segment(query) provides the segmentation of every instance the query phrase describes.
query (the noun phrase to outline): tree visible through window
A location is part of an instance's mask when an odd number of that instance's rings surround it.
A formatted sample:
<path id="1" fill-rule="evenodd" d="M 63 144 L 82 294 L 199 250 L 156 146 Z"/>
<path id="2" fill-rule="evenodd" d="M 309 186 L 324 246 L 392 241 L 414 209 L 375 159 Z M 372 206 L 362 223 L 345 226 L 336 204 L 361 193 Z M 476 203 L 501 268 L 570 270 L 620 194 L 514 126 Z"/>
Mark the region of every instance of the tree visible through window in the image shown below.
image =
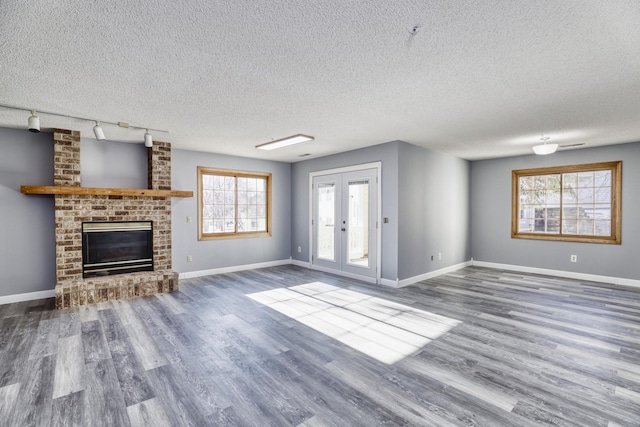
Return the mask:
<path id="1" fill-rule="evenodd" d="M 271 216 L 270 212 L 271 174 L 267 173 L 238 171 L 198 167 L 199 240 L 224 238 L 266 236 L 271 235 Z"/>
<path id="2" fill-rule="evenodd" d="M 512 208 L 512 238 L 522 238 L 620 244 L 621 240 L 621 172 L 622 162 L 603 163 L 520 170 L 513 171 L 512 176 L 513 193 Z"/>

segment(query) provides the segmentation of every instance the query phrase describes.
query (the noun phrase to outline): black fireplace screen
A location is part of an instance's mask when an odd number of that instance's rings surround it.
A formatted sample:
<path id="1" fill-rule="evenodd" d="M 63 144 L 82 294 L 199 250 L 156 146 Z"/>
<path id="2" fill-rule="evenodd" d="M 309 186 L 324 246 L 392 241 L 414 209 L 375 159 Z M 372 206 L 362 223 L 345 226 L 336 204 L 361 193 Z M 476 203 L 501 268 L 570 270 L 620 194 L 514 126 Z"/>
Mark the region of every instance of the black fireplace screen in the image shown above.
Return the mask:
<path id="1" fill-rule="evenodd" d="M 83 278 L 143 271 L 153 271 L 153 233 L 151 221 L 139 221 L 137 222 L 86 222 L 82 224 Z"/>

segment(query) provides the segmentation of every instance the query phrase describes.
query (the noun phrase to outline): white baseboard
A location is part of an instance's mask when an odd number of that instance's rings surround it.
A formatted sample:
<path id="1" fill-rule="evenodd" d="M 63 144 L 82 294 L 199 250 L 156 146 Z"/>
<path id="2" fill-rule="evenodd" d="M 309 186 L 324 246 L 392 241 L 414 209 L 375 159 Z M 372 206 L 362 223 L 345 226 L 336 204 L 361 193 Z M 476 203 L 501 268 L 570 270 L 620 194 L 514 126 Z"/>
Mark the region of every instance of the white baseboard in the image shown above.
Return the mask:
<path id="1" fill-rule="evenodd" d="M 292 265 L 294 265 L 305 268 L 310 268 L 310 263 L 308 262 L 292 259 L 291 262 Z"/>
<path id="2" fill-rule="evenodd" d="M 282 260 L 258 263 L 217 268 L 190 272 L 179 273 L 179 279 L 183 279 L 199 277 L 220 274 L 228 273 L 247 270 L 278 266 L 284 265 L 288 265 L 292 263 L 292 259 L 285 259 L 287 260 Z"/>
<path id="3" fill-rule="evenodd" d="M 41 291 L 26 293 L 9 295 L 5 296 L 0 296 L 0 305 L 5 304 L 27 301 L 49 298 L 55 297 L 55 290 L 47 290 L 45 291 Z"/>
<path id="4" fill-rule="evenodd" d="M 380 284 L 390 287 L 396 288 L 400 287 L 398 285 L 399 281 L 397 278 L 396 280 L 386 279 L 382 278 Z"/>
<path id="5" fill-rule="evenodd" d="M 472 261 L 467 261 L 462 263 L 461 263 L 440 269 L 402 280 L 397 280 L 395 284 L 391 285 L 398 288 L 407 286 L 442 275 L 465 267 L 472 265 Z M 388 282 L 393 283 L 393 280 Z"/>
<path id="6" fill-rule="evenodd" d="M 308 263 L 307 268 L 332 274 L 344 277 L 346 277 L 358 280 L 369 283 L 376 283 L 376 277 L 369 277 L 341 271 L 323 267 L 317 265 L 309 264 Z"/>
<path id="7" fill-rule="evenodd" d="M 623 278 L 597 275 L 565 271 L 515 265 L 503 264 L 473 260 L 472 259 L 471 265 L 475 266 L 514 271 L 528 273 L 540 274 L 568 278 L 589 281 L 599 282 L 631 287 L 640 288 L 640 280 L 629 279 Z"/>

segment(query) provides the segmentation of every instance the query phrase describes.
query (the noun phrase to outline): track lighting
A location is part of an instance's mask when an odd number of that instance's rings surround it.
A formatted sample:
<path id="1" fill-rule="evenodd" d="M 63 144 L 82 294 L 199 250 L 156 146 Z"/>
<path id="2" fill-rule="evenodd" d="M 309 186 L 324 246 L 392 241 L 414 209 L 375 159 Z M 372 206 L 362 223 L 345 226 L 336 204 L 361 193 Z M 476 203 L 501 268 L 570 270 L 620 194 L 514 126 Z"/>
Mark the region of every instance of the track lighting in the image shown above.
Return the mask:
<path id="1" fill-rule="evenodd" d="M 100 125 L 100 121 L 96 121 L 96 125 L 93 128 L 94 134 L 96 138 L 96 140 L 101 141 L 106 139 L 103 130 Z"/>
<path id="2" fill-rule="evenodd" d="M 152 136 L 149 132 L 149 129 L 146 129 L 146 131 L 144 135 L 144 141 L 145 147 L 150 148 L 153 146 L 153 141 Z"/>
<path id="3" fill-rule="evenodd" d="M 31 110 L 31 115 L 28 119 L 28 129 L 30 132 L 39 133 L 40 131 L 40 125 L 39 118 L 34 110 Z"/>
<path id="4" fill-rule="evenodd" d="M 91 118 L 74 116 L 70 115 L 57 113 L 49 111 L 45 111 L 38 109 L 39 113 L 54 116 L 80 120 L 94 122 L 95 124 L 93 129 L 96 140 L 101 141 L 106 139 L 101 124 L 107 124 L 116 126 L 127 129 L 145 129 L 144 142 L 146 147 L 153 147 L 153 140 L 150 131 L 168 133 L 170 133 L 166 130 L 148 128 L 145 126 L 130 125 L 129 123 L 121 121 L 117 122 L 98 120 Z M 0 104 L 0 108 L 4 108 L 16 110 L 32 112 L 28 119 L 28 131 L 36 133 L 40 132 L 40 124 L 39 117 L 34 109 L 14 105 Z M 50 127 L 54 128 L 57 127 L 55 124 Z"/>

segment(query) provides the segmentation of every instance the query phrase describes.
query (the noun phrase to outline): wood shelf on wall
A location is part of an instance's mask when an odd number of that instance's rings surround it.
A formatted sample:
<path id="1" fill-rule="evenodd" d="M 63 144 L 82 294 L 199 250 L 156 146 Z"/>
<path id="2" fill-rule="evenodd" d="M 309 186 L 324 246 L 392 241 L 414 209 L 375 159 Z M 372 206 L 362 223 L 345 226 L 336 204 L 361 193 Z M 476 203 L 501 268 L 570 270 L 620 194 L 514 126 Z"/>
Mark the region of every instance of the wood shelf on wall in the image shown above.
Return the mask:
<path id="1" fill-rule="evenodd" d="M 119 196 L 133 196 L 156 197 L 182 197 L 184 198 L 193 197 L 193 191 L 165 190 L 139 189 L 111 188 L 78 187 L 66 186 L 28 186 L 24 185 L 20 187 L 21 193 L 28 195 L 96 195 Z"/>

